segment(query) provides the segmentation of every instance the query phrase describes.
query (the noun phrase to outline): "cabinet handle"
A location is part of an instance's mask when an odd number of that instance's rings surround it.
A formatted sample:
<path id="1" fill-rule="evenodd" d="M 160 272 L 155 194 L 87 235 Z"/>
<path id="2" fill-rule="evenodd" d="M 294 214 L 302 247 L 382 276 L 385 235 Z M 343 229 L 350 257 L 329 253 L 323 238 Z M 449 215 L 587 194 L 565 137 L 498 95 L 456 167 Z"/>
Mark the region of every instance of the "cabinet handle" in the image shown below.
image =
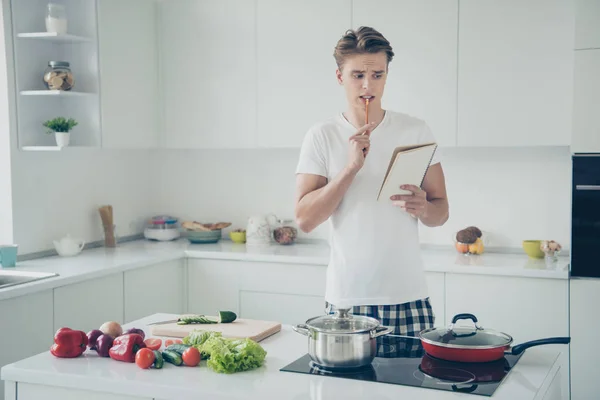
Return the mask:
<path id="1" fill-rule="evenodd" d="M 600 191 L 600 185 L 576 185 L 576 190 L 589 191 Z"/>

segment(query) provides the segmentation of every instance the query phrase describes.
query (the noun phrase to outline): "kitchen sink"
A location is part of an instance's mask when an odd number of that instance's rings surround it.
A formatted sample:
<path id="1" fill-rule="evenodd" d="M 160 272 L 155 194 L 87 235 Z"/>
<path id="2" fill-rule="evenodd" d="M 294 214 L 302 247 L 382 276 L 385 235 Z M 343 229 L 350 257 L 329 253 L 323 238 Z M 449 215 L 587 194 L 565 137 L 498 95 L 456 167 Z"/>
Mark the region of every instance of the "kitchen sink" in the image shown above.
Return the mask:
<path id="1" fill-rule="evenodd" d="M 52 273 L 36 272 L 24 271 L 10 270 L 0 269 L 0 290 L 4 288 L 12 286 L 21 284 L 28 283 L 39 280 L 54 277 L 59 275 L 56 273 Z"/>

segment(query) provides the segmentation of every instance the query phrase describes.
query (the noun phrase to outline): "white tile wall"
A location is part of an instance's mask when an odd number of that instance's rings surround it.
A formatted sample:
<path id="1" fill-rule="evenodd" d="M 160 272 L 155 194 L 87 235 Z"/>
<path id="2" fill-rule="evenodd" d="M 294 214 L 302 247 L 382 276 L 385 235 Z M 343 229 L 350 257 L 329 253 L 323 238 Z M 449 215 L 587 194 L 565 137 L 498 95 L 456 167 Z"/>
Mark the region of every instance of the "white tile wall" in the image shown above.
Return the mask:
<path id="1" fill-rule="evenodd" d="M 450 244 L 453 232 L 468 225 L 476 225 L 489 233 L 490 245 L 504 247 L 519 247 L 522 239 L 555 239 L 569 249 L 570 201 L 570 156 L 568 148 L 536 148 L 470 149 L 442 149 L 452 217 L 443 228 L 421 228 L 421 242 L 433 244 Z M 209 151 L 198 150 L 162 152 L 161 156 L 164 161 L 159 172 L 162 190 L 159 207 L 164 212 L 173 213 L 180 217 L 201 220 L 225 220 L 233 222 L 235 227 L 244 227 L 248 216 L 252 214 L 273 212 L 282 218 L 293 218 L 293 210 L 295 183 L 294 173 L 298 152 L 293 149 L 279 150 L 231 150 Z M 327 238 L 329 228 L 324 224 L 308 236 L 317 238 Z"/>

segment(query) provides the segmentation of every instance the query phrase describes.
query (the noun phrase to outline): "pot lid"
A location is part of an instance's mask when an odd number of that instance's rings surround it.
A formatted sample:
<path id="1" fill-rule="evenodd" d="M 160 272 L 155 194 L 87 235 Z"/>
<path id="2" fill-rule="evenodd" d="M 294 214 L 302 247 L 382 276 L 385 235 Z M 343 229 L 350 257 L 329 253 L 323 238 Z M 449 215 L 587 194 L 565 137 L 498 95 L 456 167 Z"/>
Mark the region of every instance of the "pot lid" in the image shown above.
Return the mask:
<path id="1" fill-rule="evenodd" d="M 308 327 L 318 331 L 329 333 L 358 333 L 370 331 L 377 328 L 380 324 L 378 320 L 370 317 L 362 316 L 355 316 L 348 313 L 349 309 L 339 309 L 333 314 L 320 316 L 308 320 L 306 324 Z"/>
<path id="2" fill-rule="evenodd" d="M 513 340 L 511 336 L 505 333 L 486 329 L 477 324 L 477 319 L 473 316 L 469 314 L 459 315 L 453 318 L 453 322 L 446 328 L 434 328 L 428 329 L 420 333 L 421 339 L 428 343 L 449 347 L 472 348 L 495 348 L 510 345 Z M 464 318 L 472 319 L 475 326 L 455 326 L 457 320 Z"/>

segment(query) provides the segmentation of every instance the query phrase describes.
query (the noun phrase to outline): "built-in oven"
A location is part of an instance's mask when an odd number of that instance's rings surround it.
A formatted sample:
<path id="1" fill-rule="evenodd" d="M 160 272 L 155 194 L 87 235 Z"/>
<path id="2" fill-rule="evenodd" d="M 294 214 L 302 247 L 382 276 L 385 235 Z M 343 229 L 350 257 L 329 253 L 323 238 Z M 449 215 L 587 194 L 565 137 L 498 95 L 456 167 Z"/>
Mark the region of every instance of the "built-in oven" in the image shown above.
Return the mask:
<path id="1" fill-rule="evenodd" d="M 600 154 L 574 154 L 572 161 L 572 181 L 571 260 L 571 277 L 600 278 Z"/>

